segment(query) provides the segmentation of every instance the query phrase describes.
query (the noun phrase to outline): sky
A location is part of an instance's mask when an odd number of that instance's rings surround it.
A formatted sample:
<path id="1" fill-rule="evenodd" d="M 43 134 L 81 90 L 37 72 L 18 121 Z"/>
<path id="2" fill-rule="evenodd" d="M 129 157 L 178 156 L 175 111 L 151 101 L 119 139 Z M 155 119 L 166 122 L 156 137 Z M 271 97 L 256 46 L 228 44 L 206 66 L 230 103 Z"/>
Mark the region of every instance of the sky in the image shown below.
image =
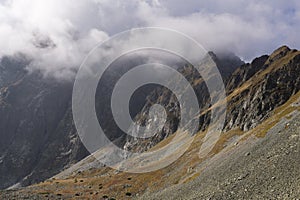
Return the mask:
<path id="1" fill-rule="evenodd" d="M 300 49 L 300 41 L 298 36 L 300 32 L 300 1 L 296 0 L 202 0 L 83 0 L 0 0 L 0 57 L 20 53 L 27 55 L 32 61 L 27 70 L 39 69 L 47 75 L 61 77 L 72 76 L 75 68 L 79 66 L 84 58 L 95 45 L 122 31 L 139 27 L 154 26 L 174 29 L 190 36 L 196 40 L 208 50 L 219 51 L 231 51 L 246 61 L 250 61 L 257 56 L 270 53 L 280 46 L 285 45 Z"/>

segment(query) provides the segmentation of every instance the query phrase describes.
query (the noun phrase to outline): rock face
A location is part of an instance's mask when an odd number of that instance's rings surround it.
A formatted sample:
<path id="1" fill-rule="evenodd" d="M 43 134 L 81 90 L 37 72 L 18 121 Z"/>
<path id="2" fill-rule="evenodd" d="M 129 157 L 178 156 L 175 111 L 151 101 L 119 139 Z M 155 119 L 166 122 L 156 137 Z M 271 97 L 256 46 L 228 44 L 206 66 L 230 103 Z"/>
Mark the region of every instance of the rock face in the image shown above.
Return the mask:
<path id="1" fill-rule="evenodd" d="M 227 86 L 227 90 L 230 92 L 233 88 L 240 88 L 239 94 L 238 94 L 231 98 L 229 97 L 227 121 L 225 128 L 227 130 L 231 129 L 235 127 L 240 127 L 241 130 L 246 131 L 258 125 L 262 120 L 266 119 L 272 110 L 286 102 L 290 97 L 299 91 L 300 87 L 300 80 L 299 76 L 300 68 L 300 55 L 298 51 L 293 51 L 286 47 L 282 47 L 277 50 L 270 56 L 264 56 L 256 59 L 249 65 L 243 66 L 234 73 Z M 240 87 L 242 83 L 245 87 Z M 241 81 L 236 81 L 235 79 L 239 79 Z"/>
<path id="2" fill-rule="evenodd" d="M 0 188 L 4 188 L 20 182 L 25 185 L 42 180 L 58 172 L 64 166 L 69 165 L 83 158 L 87 154 L 77 138 L 76 132 L 72 123 L 72 114 L 70 108 L 70 102 L 72 87 L 72 82 L 58 82 L 49 78 L 44 78 L 38 73 L 33 73 L 29 74 L 25 69 L 27 63 L 26 59 L 14 58 L 3 58 L 1 62 L 2 70 L 0 75 L 2 78 L 0 93 L 0 114 L 1 118 L 0 123 L 0 161 Z"/>
<path id="3" fill-rule="evenodd" d="M 0 188 L 6 188 L 15 184 L 26 185 L 41 181 L 52 176 L 88 155 L 88 153 L 78 138 L 72 117 L 71 100 L 73 81 L 60 81 L 41 76 L 38 72 L 28 73 L 25 68 L 29 61 L 22 56 L 12 58 L 7 57 L 2 58 L 0 68 L 0 183 Z M 300 53 L 285 46 L 280 48 L 269 56 L 267 55 L 257 58 L 251 64 L 245 64 L 238 58 L 227 53 L 217 57 L 213 52 L 208 53 L 218 66 L 224 80 L 228 97 L 228 103 L 226 120 L 224 131 L 238 127 L 244 131 L 251 129 L 269 116 L 275 108 L 283 104 L 300 89 Z M 134 139 L 126 135 L 118 128 L 113 120 L 110 108 L 110 95 L 114 85 L 124 72 L 141 63 L 143 59 L 138 61 L 134 60 L 121 60 L 115 66 L 122 64 L 122 68 L 112 68 L 100 82 L 104 85 L 97 88 L 96 107 L 99 122 L 107 131 L 108 137 L 112 140 L 118 139 L 117 145 L 129 150 L 145 151 L 172 134 L 177 130 L 180 110 L 176 97 L 166 88 L 150 85 L 139 90 L 134 96 L 130 104 L 132 117 L 140 124 L 147 124 L 146 117 L 150 107 L 155 103 L 165 106 L 168 118 L 161 132 L 148 139 L 146 145 L 139 145 L 144 141 Z M 205 83 L 199 74 L 191 67 L 178 60 L 171 64 L 179 66 L 179 70 L 193 86 L 203 115 L 199 115 L 200 129 L 205 130 L 209 124 L 210 111 L 209 113 L 210 100 Z"/>

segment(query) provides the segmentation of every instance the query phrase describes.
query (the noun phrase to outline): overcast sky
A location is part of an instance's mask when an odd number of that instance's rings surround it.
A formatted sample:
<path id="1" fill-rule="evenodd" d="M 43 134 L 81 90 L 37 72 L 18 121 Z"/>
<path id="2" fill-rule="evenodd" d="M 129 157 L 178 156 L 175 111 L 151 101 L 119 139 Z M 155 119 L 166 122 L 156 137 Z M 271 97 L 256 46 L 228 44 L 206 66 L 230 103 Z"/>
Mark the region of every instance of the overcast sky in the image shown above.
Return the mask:
<path id="1" fill-rule="evenodd" d="M 30 69 L 39 68 L 47 73 L 68 74 L 70 68 L 79 65 L 84 57 L 94 45 L 121 31 L 137 27 L 151 26 L 168 27 L 186 33 L 195 39 L 208 50 L 225 50 L 232 51 L 246 61 L 252 60 L 256 56 L 269 53 L 279 46 L 286 44 L 293 48 L 300 48 L 299 34 L 300 30 L 300 0 L 209 0 L 205 1 L 197 0 L 75 0 L 0 0 L 0 56 L 7 55 L 12 55 L 18 52 L 22 52 L 35 59 Z"/>

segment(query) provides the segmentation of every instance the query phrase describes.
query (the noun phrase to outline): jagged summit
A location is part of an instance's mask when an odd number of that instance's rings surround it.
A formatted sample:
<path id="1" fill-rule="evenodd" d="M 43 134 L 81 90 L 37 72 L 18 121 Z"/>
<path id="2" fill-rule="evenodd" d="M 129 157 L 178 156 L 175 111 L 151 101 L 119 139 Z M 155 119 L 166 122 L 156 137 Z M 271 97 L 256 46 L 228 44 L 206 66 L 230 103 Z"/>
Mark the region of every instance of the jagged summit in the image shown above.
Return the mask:
<path id="1" fill-rule="evenodd" d="M 285 46 L 282 46 L 277 49 L 271 54 L 269 60 L 270 58 L 270 62 L 275 61 L 287 55 L 291 50 L 288 46 L 284 45 Z"/>
<path id="2" fill-rule="evenodd" d="M 271 55 L 272 58 L 272 55 L 277 54 L 279 54 L 285 52 L 291 51 L 291 49 L 286 45 L 284 45 L 280 47 L 274 51 Z"/>
<path id="3" fill-rule="evenodd" d="M 225 82 L 229 76 L 239 67 L 245 63 L 237 56 L 234 53 L 230 52 L 218 52 L 216 53 L 212 51 L 209 51 L 208 54 L 214 61 L 216 64 Z"/>
<path id="4" fill-rule="evenodd" d="M 269 57 L 269 55 L 264 55 L 259 57 L 258 57 L 254 59 L 251 63 L 251 66 L 261 66 L 266 62 Z"/>

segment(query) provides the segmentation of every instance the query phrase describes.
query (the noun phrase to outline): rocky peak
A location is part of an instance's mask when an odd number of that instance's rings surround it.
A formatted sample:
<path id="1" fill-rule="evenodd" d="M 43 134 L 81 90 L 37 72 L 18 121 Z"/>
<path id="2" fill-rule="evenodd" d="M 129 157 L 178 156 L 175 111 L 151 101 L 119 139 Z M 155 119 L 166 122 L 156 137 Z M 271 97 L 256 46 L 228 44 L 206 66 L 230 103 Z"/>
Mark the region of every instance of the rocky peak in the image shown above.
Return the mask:
<path id="1" fill-rule="evenodd" d="M 271 54 L 269 58 L 269 62 L 273 62 L 278 60 L 286 56 L 291 50 L 288 46 L 285 45 L 281 47 L 276 50 Z"/>
<path id="2" fill-rule="evenodd" d="M 234 89 L 240 86 L 245 82 L 250 79 L 253 75 L 259 71 L 264 69 L 266 66 L 264 65 L 268 59 L 270 57 L 267 55 L 263 55 L 263 56 L 255 58 L 251 63 L 241 65 L 232 75 L 229 79 L 226 86 L 227 92 L 228 93 L 232 92 Z"/>
<path id="3" fill-rule="evenodd" d="M 300 70 L 300 52 L 295 50 L 291 51 L 288 47 L 284 46 L 273 52 L 270 57 L 264 56 L 255 60 L 251 63 L 238 69 L 231 78 L 230 85 L 227 85 L 227 89 L 230 89 L 228 101 L 228 111 L 226 129 L 227 131 L 235 127 L 240 127 L 241 130 L 246 131 L 255 127 L 270 115 L 270 113 L 277 107 L 283 104 L 300 89 L 300 80 L 299 76 Z M 250 78 L 246 79 L 244 78 L 247 73 L 247 69 L 256 69 L 251 74 Z M 244 81 L 236 80 L 237 78 L 241 79 L 242 76 Z M 235 86 L 234 83 L 238 83 Z"/>
<path id="4" fill-rule="evenodd" d="M 216 53 L 212 51 L 209 51 L 208 54 L 213 60 L 216 64 L 225 82 L 233 72 L 239 67 L 245 63 L 237 56 L 234 53 L 230 52 L 222 52 Z"/>
<path id="5" fill-rule="evenodd" d="M 258 57 L 254 59 L 251 63 L 251 67 L 252 66 L 256 67 L 263 66 L 269 57 L 268 55 L 265 55 Z"/>

